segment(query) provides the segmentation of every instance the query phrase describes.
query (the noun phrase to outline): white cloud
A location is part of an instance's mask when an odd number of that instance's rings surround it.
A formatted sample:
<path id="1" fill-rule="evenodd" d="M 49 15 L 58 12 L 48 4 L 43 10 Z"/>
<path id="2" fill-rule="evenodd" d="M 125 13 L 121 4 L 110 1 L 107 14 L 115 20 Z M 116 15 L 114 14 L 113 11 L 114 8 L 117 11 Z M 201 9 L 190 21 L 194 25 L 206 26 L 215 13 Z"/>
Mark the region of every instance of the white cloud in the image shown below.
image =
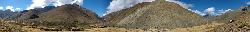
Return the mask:
<path id="1" fill-rule="evenodd" d="M 53 3 L 54 5 L 59 6 L 66 4 L 75 4 L 73 3 L 80 5 L 82 4 L 83 0 L 54 0 L 55 3 Z M 48 2 L 47 0 L 46 2 Z"/>
<path id="2" fill-rule="evenodd" d="M 188 9 L 188 10 L 198 14 L 202 16 L 206 15 L 206 13 L 196 10 Z"/>
<path id="3" fill-rule="evenodd" d="M 208 8 L 203 11 L 201 11 L 189 9 L 188 10 L 198 14 L 202 16 L 209 15 L 216 16 L 221 15 L 227 12 L 232 11 L 234 11 L 232 9 L 228 9 L 224 10 L 224 9 L 217 10 L 213 7 L 210 7 Z"/>
<path id="4" fill-rule="evenodd" d="M 10 9 L 12 12 L 21 11 L 21 8 L 15 8 L 15 10 L 13 6 L 7 6 L 6 9 Z"/>
<path id="5" fill-rule="evenodd" d="M 227 12 L 232 11 L 234 11 L 232 9 L 228 9 L 224 10 L 224 9 L 217 10 L 213 7 L 210 7 L 208 8 L 203 12 L 208 14 L 211 15 L 216 16 L 221 15 Z"/>
<path id="6" fill-rule="evenodd" d="M 180 1 L 172 0 L 167 0 L 165 1 L 176 3 L 183 7 L 183 8 L 187 9 L 191 7 L 193 7 L 193 5 L 192 4 L 188 4 Z"/>
<path id="7" fill-rule="evenodd" d="M 234 11 L 231 9 L 225 9 L 227 10 L 222 9 L 220 10 L 218 10 L 218 14 L 220 15 L 230 11 Z"/>
<path id="8" fill-rule="evenodd" d="M 215 8 L 213 7 L 209 7 L 211 8 L 207 8 L 206 11 L 205 9 L 206 13 L 211 14 L 213 14 L 215 10 Z"/>
<path id="9" fill-rule="evenodd" d="M 55 6 L 59 6 L 67 4 L 75 4 L 73 3 L 80 5 L 82 4 L 83 0 L 32 0 L 33 3 L 27 8 L 25 9 L 27 10 L 37 8 L 42 8 L 51 4 L 53 4 Z"/>
<path id="10" fill-rule="evenodd" d="M 27 8 L 27 10 L 30 9 L 38 8 L 42 8 L 46 6 L 45 0 L 32 0 L 33 3 Z"/>
<path id="11" fill-rule="evenodd" d="M 11 9 L 9 10 L 14 11 L 13 6 L 7 6 L 6 9 Z"/>
<path id="12" fill-rule="evenodd" d="M 0 10 L 3 10 L 4 9 L 1 5 L 0 8 Z"/>
<path id="13" fill-rule="evenodd" d="M 250 5 L 250 1 L 246 3 L 248 4 L 246 5 Z"/>
<path id="14" fill-rule="evenodd" d="M 103 16 L 110 13 L 118 11 L 124 9 L 129 8 L 139 3 L 146 2 L 151 2 L 156 0 L 113 0 L 110 4 L 107 9 L 109 10 L 107 11 L 106 12 Z"/>
<path id="15" fill-rule="evenodd" d="M 21 11 L 21 8 L 15 8 L 13 12 L 20 11 Z"/>

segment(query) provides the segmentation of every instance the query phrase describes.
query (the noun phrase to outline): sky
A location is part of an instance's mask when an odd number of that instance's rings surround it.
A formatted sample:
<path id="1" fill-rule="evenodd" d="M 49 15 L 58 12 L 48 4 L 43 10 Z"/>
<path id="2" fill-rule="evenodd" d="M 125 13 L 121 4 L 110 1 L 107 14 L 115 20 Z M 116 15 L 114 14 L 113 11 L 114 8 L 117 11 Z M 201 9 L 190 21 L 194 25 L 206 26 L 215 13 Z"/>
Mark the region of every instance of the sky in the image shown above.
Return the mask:
<path id="1" fill-rule="evenodd" d="M 113 12 L 119 11 L 119 10 L 128 8 L 133 6 L 139 3 L 146 2 L 151 2 L 155 0 L 113 0 L 115 1 L 107 0 L 71 0 L 73 1 L 69 0 L 43 0 L 45 1 L 41 0 L 0 0 L 0 10 L 3 10 L 10 9 L 15 12 L 18 11 L 27 10 L 37 8 L 43 8 L 45 6 L 50 6 L 48 5 L 56 6 L 60 6 L 64 4 L 68 4 L 77 3 L 77 4 L 82 6 L 83 7 L 93 11 L 94 12 L 100 16 L 104 16 L 106 14 Z M 240 9 L 239 8 L 242 6 L 250 5 L 250 0 L 165 0 L 167 1 L 176 3 L 182 6 L 182 7 L 187 9 L 198 14 L 203 15 L 208 14 L 206 13 L 213 15 L 220 15 L 228 11 Z"/>
<path id="2" fill-rule="evenodd" d="M 192 4 L 192 7 L 188 8 L 190 9 L 197 10 L 203 13 L 208 12 L 205 10 L 210 10 L 208 9 L 213 10 L 215 11 L 212 13 L 215 13 L 219 15 L 222 15 L 219 13 L 223 13 L 227 11 L 220 11 L 223 10 L 231 10 L 229 9 L 234 10 L 236 10 L 243 6 L 247 6 L 248 4 L 246 3 L 250 3 L 250 0 L 191 0 L 193 1 L 185 0 L 180 0 L 178 1 L 185 2 L 187 4 Z"/>
<path id="3" fill-rule="evenodd" d="M 83 3 L 82 7 L 83 5 L 83 7 L 91 10 L 100 16 L 101 14 L 101 16 L 105 13 L 107 9 L 106 9 L 109 5 L 111 1 L 112 0 L 84 0 Z"/>
<path id="4" fill-rule="evenodd" d="M 28 5 L 32 3 L 31 0 L 0 0 L 0 9 L 6 10 L 6 8 L 11 9 L 9 8 L 14 9 L 18 9 L 22 10 L 27 8 L 27 6 L 30 6 Z M 1 9 L 1 7 L 2 7 L 2 8 Z"/>

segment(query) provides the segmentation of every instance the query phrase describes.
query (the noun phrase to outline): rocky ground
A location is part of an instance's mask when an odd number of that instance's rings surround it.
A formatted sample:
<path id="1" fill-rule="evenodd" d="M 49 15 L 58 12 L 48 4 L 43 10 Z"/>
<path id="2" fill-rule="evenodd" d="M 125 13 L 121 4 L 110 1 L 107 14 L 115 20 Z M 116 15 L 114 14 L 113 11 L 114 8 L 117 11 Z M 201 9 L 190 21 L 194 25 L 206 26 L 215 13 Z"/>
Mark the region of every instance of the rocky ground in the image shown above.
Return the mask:
<path id="1" fill-rule="evenodd" d="M 44 29 L 40 28 L 38 28 L 30 26 L 24 26 L 16 24 L 14 24 L 10 21 L 5 22 L 7 21 L 1 21 L 1 24 L 4 25 L 0 27 L 1 28 L 0 32 L 207 32 L 213 30 L 217 29 L 215 28 L 217 27 L 221 27 L 219 26 L 224 24 L 222 23 L 216 23 L 208 24 L 197 26 L 185 28 L 181 28 L 169 29 L 146 29 L 132 28 L 130 29 L 126 28 L 112 27 L 97 27 L 93 28 L 95 27 L 89 29 L 85 29 L 77 31 L 75 30 L 59 30 L 51 28 Z"/>

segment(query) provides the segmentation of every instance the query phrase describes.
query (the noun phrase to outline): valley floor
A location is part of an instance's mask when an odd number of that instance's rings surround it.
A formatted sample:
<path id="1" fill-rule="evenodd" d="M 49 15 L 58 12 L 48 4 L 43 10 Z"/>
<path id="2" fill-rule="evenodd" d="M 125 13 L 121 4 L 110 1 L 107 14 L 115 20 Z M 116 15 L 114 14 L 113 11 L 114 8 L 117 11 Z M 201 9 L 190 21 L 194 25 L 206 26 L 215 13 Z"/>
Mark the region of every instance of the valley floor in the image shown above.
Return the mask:
<path id="1" fill-rule="evenodd" d="M 12 21 L 1 21 L 0 24 L 1 22 L 1 27 L 0 28 L 1 28 L 0 32 L 18 32 L 16 31 L 23 32 L 208 32 L 212 30 L 216 27 L 219 27 L 219 25 L 223 25 L 225 23 L 213 23 L 197 26 L 189 27 L 185 28 L 181 28 L 169 29 L 130 29 L 124 28 L 110 27 L 98 28 L 84 29 L 84 31 L 45 31 L 41 29 L 37 28 L 32 28 L 28 26 L 23 26 L 11 23 L 10 22 Z"/>

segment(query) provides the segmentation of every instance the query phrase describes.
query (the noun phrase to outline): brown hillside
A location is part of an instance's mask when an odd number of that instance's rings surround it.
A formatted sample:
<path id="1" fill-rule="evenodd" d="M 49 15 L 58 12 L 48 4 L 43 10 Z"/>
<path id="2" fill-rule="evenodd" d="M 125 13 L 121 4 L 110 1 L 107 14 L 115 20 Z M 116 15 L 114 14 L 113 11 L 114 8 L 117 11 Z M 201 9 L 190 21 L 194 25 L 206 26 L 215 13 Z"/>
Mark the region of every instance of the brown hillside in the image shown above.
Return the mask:
<path id="1" fill-rule="evenodd" d="M 123 10 L 121 11 L 134 11 L 133 13 L 129 13 L 115 12 L 115 13 L 119 14 L 117 15 L 113 13 L 110 13 L 115 15 L 117 16 L 111 16 L 111 19 L 113 18 L 114 19 L 119 19 L 114 21 L 114 22 L 117 23 L 113 25 L 115 26 L 127 28 L 160 28 L 158 29 L 162 28 L 160 29 L 165 28 L 173 28 L 188 27 L 199 25 L 201 25 L 209 22 L 204 21 L 202 16 L 200 16 L 192 12 L 187 10 L 175 3 L 169 2 L 167 2 L 163 0 L 158 0 L 151 3 L 146 4 L 148 5 L 143 5 L 143 7 L 140 6 L 142 5 L 135 5 L 134 7 Z M 122 16 L 122 18 L 119 18 L 119 16 Z M 112 22 L 114 20 L 111 20 L 111 21 Z M 133 10 L 128 10 L 131 9 Z M 108 19 L 110 18 L 106 18 Z M 109 19 L 108 22 L 109 21 L 110 21 Z M 133 9 L 134 8 L 136 9 Z"/>
<path id="2" fill-rule="evenodd" d="M 42 10 L 43 12 L 36 10 L 30 10 L 26 12 L 23 12 L 21 16 L 22 17 L 17 17 L 17 22 L 24 25 L 29 25 L 34 26 L 38 28 L 45 29 L 51 29 L 51 28 L 60 30 L 64 30 L 77 29 L 90 28 L 92 24 L 93 27 L 93 25 L 96 26 L 101 22 L 103 21 L 94 13 L 89 10 L 82 8 L 78 5 L 74 4 L 67 4 L 65 5 L 51 9 L 52 10 Z M 41 8 L 44 9 L 46 8 Z"/>
<path id="3" fill-rule="evenodd" d="M 250 23 L 250 14 L 249 16 L 250 12 L 249 8 L 250 8 L 250 7 L 245 7 L 245 8 L 240 9 L 240 10 L 228 12 L 229 13 L 224 14 L 219 17 L 217 18 L 219 19 L 217 19 L 219 23 L 227 23 L 223 25 L 221 25 L 217 27 L 213 30 L 210 32 L 249 32 L 250 30 L 250 25 L 249 27 Z"/>

